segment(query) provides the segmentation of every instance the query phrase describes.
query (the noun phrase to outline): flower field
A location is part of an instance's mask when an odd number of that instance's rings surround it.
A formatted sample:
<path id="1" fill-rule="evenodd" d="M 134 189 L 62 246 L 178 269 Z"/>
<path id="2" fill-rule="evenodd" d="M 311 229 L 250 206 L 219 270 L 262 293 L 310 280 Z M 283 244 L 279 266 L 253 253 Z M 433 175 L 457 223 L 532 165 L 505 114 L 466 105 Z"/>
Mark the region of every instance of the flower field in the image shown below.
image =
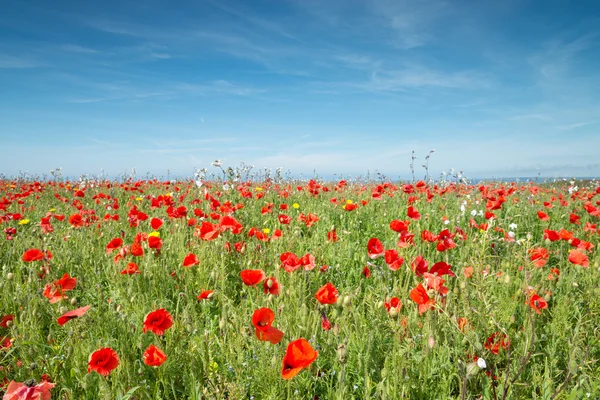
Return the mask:
<path id="1" fill-rule="evenodd" d="M 139 180 L 113 181 L 56 181 L 0 181 L 0 392 L 4 399 L 351 399 L 563 399 L 600 398 L 600 185 L 596 182 L 578 182 L 486 184 L 286 181 L 244 182 L 212 182 Z"/>

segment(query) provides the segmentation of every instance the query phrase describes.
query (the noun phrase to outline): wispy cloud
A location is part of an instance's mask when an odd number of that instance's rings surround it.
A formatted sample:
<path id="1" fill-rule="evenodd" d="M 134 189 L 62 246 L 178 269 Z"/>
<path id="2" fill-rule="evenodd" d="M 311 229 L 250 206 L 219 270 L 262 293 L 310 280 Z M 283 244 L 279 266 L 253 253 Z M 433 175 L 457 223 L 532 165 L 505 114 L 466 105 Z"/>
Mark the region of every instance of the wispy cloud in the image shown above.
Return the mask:
<path id="1" fill-rule="evenodd" d="M 562 131 L 575 129 L 590 125 L 595 124 L 596 121 L 588 121 L 586 122 L 582 122 L 565 125 L 557 127 L 557 129 L 562 130 Z"/>
<path id="2" fill-rule="evenodd" d="M 19 69 L 34 68 L 40 66 L 38 63 L 28 58 L 8 55 L 0 54 L 0 69 Z"/>

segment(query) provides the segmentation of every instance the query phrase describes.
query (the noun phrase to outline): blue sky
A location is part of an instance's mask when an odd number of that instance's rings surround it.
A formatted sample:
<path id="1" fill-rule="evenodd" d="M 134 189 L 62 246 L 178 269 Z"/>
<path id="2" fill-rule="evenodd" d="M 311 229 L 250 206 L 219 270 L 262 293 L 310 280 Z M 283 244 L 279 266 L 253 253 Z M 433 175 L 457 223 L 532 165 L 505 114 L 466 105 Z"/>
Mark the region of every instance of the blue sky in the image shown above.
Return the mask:
<path id="1" fill-rule="evenodd" d="M 41 175 L 59 166 L 71 177 L 83 173 L 116 175 L 135 168 L 139 174 L 191 176 L 196 168 L 208 167 L 217 158 L 234 167 L 242 161 L 260 168 L 283 168 L 295 174 L 356 175 L 378 171 L 394 178 L 409 178 L 411 150 L 417 152 L 417 175 L 425 174 L 421 165 L 429 149 L 436 149 L 429 162 L 432 174 L 453 168 L 473 177 L 556 176 L 600 176 L 600 3 L 593 1 L 342 0 L 202 1 L 3 1 L 0 16 L 0 111 L 0 172 L 11 176 L 23 171 Z"/>

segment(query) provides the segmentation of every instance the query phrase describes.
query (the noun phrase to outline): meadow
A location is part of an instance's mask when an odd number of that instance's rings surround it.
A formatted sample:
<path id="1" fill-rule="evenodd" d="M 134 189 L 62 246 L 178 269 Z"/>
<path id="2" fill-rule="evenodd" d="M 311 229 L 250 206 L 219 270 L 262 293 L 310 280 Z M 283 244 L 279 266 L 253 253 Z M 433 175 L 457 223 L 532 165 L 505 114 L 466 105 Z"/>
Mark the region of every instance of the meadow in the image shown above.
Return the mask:
<path id="1" fill-rule="evenodd" d="M 512 183 L 426 183 L 292 181 L 252 181 L 59 180 L 0 180 L 0 391 L 4 399 L 412 399 L 600 399 L 600 261 L 597 251 L 600 235 L 600 187 L 598 182 Z"/>

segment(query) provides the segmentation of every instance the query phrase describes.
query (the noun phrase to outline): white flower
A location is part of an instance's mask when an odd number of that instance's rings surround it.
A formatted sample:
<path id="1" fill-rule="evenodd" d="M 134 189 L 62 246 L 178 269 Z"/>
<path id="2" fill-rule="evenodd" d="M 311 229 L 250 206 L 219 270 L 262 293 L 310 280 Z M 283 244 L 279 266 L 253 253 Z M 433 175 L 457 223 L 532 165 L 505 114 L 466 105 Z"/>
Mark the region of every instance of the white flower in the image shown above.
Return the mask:
<path id="1" fill-rule="evenodd" d="M 509 237 L 513 238 L 515 237 L 515 233 L 513 231 L 509 231 L 508 234 Z"/>
<path id="2" fill-rule="evenodd" d="M 446 225 L 447 225 L 451 222 L 449 220 L 445 220 L 444 223 Z"/>
<path id="3" fill-rule="evenodd" d="M 219 167 L 223 164 L 223 161 L 218 159 L 216 159 L 212 164 L 212 166 Z"/>
<path id="4" fill-rule="evenodd" d="M 487 366 L 485 359 L 479 357 L 477 361 L 477 365 L 482 369 L 485 369 Z"/>
<path id="5" fill-rule="evenodd" d="M 512 230 L 516 230 L 517 228 L 517 224 L 513 223 L 512 222 L 509 226 L 509 229 Z"/>
<path id="6" fill-rule="evenodd" d="M 477 210 L 472 210 L 471 212 L 471 216 L 473 216 L 473 217 L 477 215 Z"/>

